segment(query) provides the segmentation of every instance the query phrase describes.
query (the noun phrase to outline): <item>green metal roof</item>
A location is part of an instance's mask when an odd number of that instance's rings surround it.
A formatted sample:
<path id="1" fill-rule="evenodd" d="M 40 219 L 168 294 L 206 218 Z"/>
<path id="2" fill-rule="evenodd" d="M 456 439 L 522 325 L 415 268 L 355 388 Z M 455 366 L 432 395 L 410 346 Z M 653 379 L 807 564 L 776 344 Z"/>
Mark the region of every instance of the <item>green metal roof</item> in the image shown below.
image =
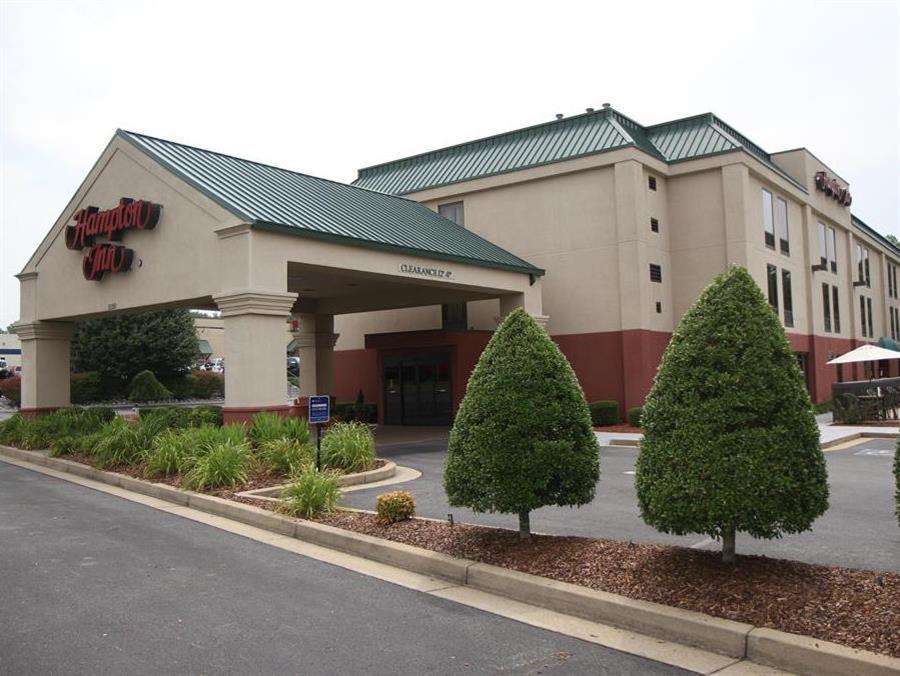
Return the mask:
<path id="1" fill-rule="evenodd" d="M 197 345 L 198 353 L 202 355 L 212 355 L 213 351 L 209 342 L 207 339 L 197 338 Z"/>
<path id="2" fill-rule="evenodd" d="M 118 129 L 118 135 L 202 192 L 226 209 L 254 227 L 347 244 L 537 275 L 545 272 L 522 259 L 414 201 L 185 145 Z"/>
<path id="3" fill-rule="evenodd" d="M 543 165 L 627 147 L 637 147 L 658 160 L 671 163 L 743 149 L 802 190 L 806 189 L 773 163 L 769 155 L 758 146 L 710 113 L 645 128 L 612 108 L 603 109 L 485 138 L 359 170 L 355 185 L 388 193 L 402 195 L 426 189 Z"/>

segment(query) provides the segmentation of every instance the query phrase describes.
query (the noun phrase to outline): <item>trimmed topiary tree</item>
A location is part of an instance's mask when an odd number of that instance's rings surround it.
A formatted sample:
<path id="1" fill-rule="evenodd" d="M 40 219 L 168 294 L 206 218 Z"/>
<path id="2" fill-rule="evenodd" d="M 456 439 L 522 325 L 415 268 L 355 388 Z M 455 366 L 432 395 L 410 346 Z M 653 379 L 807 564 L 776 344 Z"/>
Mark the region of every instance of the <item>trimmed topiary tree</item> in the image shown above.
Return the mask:
<path id="1" fill-rule="evenodd" d="M 780 323 L 747 270 L 736 267 L 717 277 L 682 318 L 665 352 L 642 413 L 644 436 L 637 464 L 636 488 L 643 521 L 663 532 L 679 534 L 699 533 L 723 540 L 722 561 L 733 563 L 737 530 L 759 538 L 775 538 L 809 529 L 813 521 L 827 509 L 828 490 L 824 456 L 819 445 L 819 434 L 804 379 Z"/>
<path id="2" fill-rule="evenodd" d="M 170 399 L 172 395 L 170 391 L 158 381 L 151 371 L 145 370 L 136 374 L 131 382 L 129 392 L 129 399 L 133 402 L 137 402 L 160 401 Z"/>
<path id="3" fill-rule="evenodd" d="M 510 313 L 497 329 L 481 356 L 470 378 L 450 435 L 444 478 L 444 487 L 451 505 L 468 507 L 477 512 L 496 512 L 518 514 L 520 538 L 530 538 L 530 511 L 546 505 L 579 506 L 592 501 L 599 476 L 599 450 L 584 395 L 569 363 L 549 337 L 521 307 Z"/>

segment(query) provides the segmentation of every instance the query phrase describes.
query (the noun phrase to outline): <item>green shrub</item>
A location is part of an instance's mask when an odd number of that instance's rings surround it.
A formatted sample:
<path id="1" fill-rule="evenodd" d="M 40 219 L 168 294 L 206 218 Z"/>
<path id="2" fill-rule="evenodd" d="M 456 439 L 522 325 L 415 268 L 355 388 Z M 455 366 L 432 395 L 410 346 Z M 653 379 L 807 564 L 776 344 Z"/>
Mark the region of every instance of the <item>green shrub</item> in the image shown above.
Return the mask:
<path id="1" fill-rule="evenodd" d="M 734 561 L 734 534 L 740 530 L 760 539 L 805 531 L 827 509 L 828 493 L 825 459 L 819 444 L 819 433 L 803 377 L 780 322 L 750 274 L 743 268 L 735 267 L 715 279 L 683 317 L 664 354 L 641 417 L 644 434 L 636 469 L 636 488 L 643 521 L 661 531 L 674 534 L 699 533 L 723 540 L 723 562 Z"/>
<path id="2" fill-rule="evenodd" d="M 161 401 L 171 399 L 172 395 L 170 391 L 158 381 L 151 371 L 147 370 L 140 372 L 132 379 L 129 390 L 129 401 L 136 402 Z"/>
<path id="3" fill-rule="evenodd" d="M 374 437 L 371 430 L 367 425 L 356 422 L 334 423 L 327 430 L 321 442 L 321 458 L 323 465 L 331 468 L 354 472 L 365 470 L 371 466 L 374 460 Z"/>
<path id="4" fill-rule="evenodd" d="M 0 394 L 8 399 L 14 406 L 19 407 L 21 404 L 21 376 L 12 376 L 7 378 L 0 380 Z"/>
<path id="5" fill-rule="evenodd" d="M 21 439 L 26 423 L 26 418 L 17 413 L 6 420 L 0 422 L 0 444 L 17 446 L 21 443 Z"/>
<path id="6" fill-rule="evenodd" d="M 642 407 L 634 407 L 628 409 L 627 414 L 627 418 L 629 425 L 640 428 L 641 424 L 642 411 L 643 411 Z"/>
<path id="7" fill-rule="evenodd" d="M 276 472 L 289 475 L 295 474 L 307 467 L 315 464 L 315 450 L 311 445 L 302 443 L 288 438 L 282 438 L 265 442 L 259 450 L 260 459 L 266 467 Z"/>
<path id="8" fill-rule="evenodd" d="M 860 424 L 866 418 L 866 411 L 864 407 L 857 396 L 851 393 L 844 393 L 837 396 L 833 401 L 833 418 L 834 422 L 849 424 Z"/>
<path id="9" fill-rule="evenodd" d="M 71 454 L 80 451 L 80 447 L 81 437 L 68 435 L 56 438 L 50 443 L 49 452 L 50 457 L 58 457 Z"/>
<path id="10" fill-rule="evenodd" d="M 299 378 L 296 376 L 288 376 L 287 380 L 289 384 L 299 389 L 300 385 L 299 382 Z"/>
<path id="11" fill-rule="evenodd" d="M 220 427 L 224 424 L 223 414 L 223 410 L 221 406 L 207 405 L 202 405 L 190 409 L 190 422 L 192 427 L 211 426 Z"/>
<path id="12" fill-rule="evenodd" d="M 285 438 L 304 444 L 309 442 L 310 435 L 308 422 L 304 418 L 294 417 L 285 417 L 272 412 L 263 412 L 254 416 L 253 422 L 248 433 L 251 443 L 258 448 L 262 447 L 265 443 Z"/>
<path id="13" fill-rule="evenodd" d="M 141 461 L 152 445 L 154 438 L 166 428 L 160 419 L 151 417 L 131 424 L 120 417 L 106 424 L 100 431 L 100 437 L 93 446 L 90 452 L 95 464 L 101 468 L 111 468 L 123 465 L 136 465 Z"/>
<path id="14" fill-rule="evenodd" d="M 65 437 L 76 437 L 98 431 L 108 420 L 108 409 L 81 409 L 69 408 L 56 410 L 51 413 L 30 418 L 17 417 L 16 422 L 10 424 L 11 433 L 7 442 L 28 449 L 49 449 L 55 440 Z"/>
<path id="15" fill-rule="evenodd" d="M 333 412 L 333 417 L 342 421 L 354 421 L 366 423 L 377 423 L 377 405 L 373 403 L 343 401 L 345 402 L 336 402 Z"/>
<path id="16" fill-rule="evenodd" d="M 601 400 L 589 404 L 589 408 L 592 425 L 597 426 L 615 425 L 619 423 L 619 405 L 617 401 L 609 400 Z"/>
<path id="17" fill-rule="evenodd" d="M 376 511 L 379 522 L 390 524 L 409 519 L 415 515 L 415 503 L 412 495 L 406 491 L 394 491 L 378 496 L 376 500 Z"/>
<path id="18" fill-rule="evenodd" d="M 833 412 L 834 408 L 834 403 L 831 399 L 827 401 L 812 405 L 816 415 Z"/>
<path id="19" fill-rule="evenodd" d="M 523 309 L 517 308 L 503 320 L 482 354 L 472 374 L 450 435 L 444 477 L 444 486 L 451 506 L 468 506 L 476 512 L 514 513 L 519 516 L 520 538 L 530 537 L 530 511 L 546 505 L 580 506 L 593 500 L 599 473 L 599 448 L 583 393 L 569 363 L 543 329 Z"/>
<path id="20" fill-rule="evenodd" d="M 893 471 L 895 479 L 895 513 L 898 519 L 898 523 L 900 523 L 900 439 L 898 439 L 897 445 L 895 448 L 895 454 L 893 466 Z"/>
<path id="21" fill-rule="evenodd" d="M 225 487 L 233 488 L 247 482 L 247 472 L 251 458 L 249 445 L 245 442 L 237 443 L 231 440 L 225 440 L 210 447 L 206 453 L 192 459 L 183 481 L 183 487 L 192 490 L 203 490 L 212 488 Z M 203 429 L 217 429 L 215 428 L 199 428 Z"/>
<path id="22" fill-rule="evenodd" d="M 340 492 L 337 475 L 331 472 L 316 472 L 314 468 L 308 468 L 296 476 L 291 484 L 282 491 L 281 500 L 278 507 L 278 511 L 291 516 L 308 518 L 321 513 L 328 513 L 333 512 L 340 496 Z"/>
<path id="23" fill-rule="evenodd" d="M 103 381 L 99 373 L 95 372 L 87 372 L 83 373 L 74 373 L 71 375 L 70 394 L 72 404 L 82 404 L 102 401 L 107 398 Z"/>
<path id="24" fill-rule="evenodd" d="M 142 458 L 146 466 L 146 475 L 150 477 L 160 475 L 169 476 L 179 474 L 184 470 L 187 460 L 192 457 L 189 435 L 178 429 L 166 429 L 154 438 L 150 448 L 146 450 Z"/>
<path id="25" fill-rule="evenodd" d="M 221 373 L 205 372 L 202 371 L 189 374 L 185 379 L 188 383 L 190 396 L 197 399 L 210 399 L 224 396 L 224 377 Z"/>
<path id="26" fill-rule="evenodd" d="M 163 406 L 159 407 L 138 407 L 138 413 L 140 420 L 146 420 L 152 418 L 157 419 L 164 428 L 175 429 L 185 428 L 191 426 L 191 414 L 190 409 L 172 406 Z"/>

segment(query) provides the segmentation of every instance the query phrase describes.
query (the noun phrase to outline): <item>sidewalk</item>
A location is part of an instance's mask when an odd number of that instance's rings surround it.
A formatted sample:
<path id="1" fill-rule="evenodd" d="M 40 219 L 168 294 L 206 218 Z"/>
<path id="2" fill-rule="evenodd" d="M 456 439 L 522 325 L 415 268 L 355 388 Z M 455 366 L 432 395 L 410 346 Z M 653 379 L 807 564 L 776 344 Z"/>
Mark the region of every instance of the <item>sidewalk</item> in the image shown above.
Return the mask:
<path id="1" fill-rule="evenodd" d="M 833 445 L 843 440 L 851 440 L 862 435 L 875 435 L 879 436 L 892 435 L 900 435 L 900 420 L 897 426 L 862 426 L 832 425 L 832 413 L 826 413 L 816 416 L 820 432 L 820 444 L 825 445 Z M 632 443 L 622 445 L 631 445 L 636 441 L 640 441 L 643 435 L 635 433 L 595 432 L 600 446 L 611 446 L 611 441 L 627 441 Z"/>

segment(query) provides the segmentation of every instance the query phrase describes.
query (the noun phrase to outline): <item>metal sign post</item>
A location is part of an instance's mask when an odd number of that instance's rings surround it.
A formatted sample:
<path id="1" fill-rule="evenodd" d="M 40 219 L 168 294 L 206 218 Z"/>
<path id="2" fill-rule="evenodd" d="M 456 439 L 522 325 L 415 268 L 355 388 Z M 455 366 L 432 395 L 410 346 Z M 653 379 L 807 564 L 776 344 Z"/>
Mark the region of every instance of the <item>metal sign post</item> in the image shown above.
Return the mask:
<path id="1" fill-rule="evenodd" d="M 321 471 L 321 427 L 329 422 L 330 418 L 330 397 L 327 395 L 314 395 L 309 397 L 309 423 L 316 426 L 316 465 L 317 471 Z"/>

